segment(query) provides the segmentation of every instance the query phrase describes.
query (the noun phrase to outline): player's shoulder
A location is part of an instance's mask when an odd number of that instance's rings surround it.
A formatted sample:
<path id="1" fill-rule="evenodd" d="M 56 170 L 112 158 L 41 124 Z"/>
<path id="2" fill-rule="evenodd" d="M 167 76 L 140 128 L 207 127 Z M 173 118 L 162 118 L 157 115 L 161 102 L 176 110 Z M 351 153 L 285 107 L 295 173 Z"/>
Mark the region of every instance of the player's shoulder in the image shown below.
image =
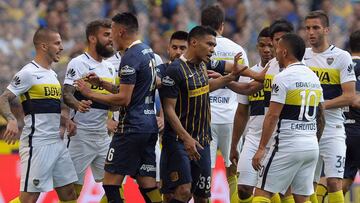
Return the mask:
<path id="1" fill-rule="evenodd" d="M 84 54 L 81 54 L 73 58 L 69 61 L 68 66 L 78 67 L 79 66 L 82 64 L 87 63 L 89 63 L 90 59 L 90 58 L 86 53 L 82 53 Z"/>

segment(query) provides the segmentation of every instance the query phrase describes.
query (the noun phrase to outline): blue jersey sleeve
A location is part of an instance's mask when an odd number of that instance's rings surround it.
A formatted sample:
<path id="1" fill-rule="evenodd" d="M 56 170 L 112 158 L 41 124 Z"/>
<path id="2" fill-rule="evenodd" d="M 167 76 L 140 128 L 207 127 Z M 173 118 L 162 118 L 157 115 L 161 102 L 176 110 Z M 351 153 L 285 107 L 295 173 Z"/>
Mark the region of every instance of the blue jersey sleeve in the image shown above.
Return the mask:
<path id="1" fill-rule="evenodd" d="M 132 54 L 126 54 L 125 52 L 125 54 L 121 61 L 120 66 L 119 74 L 120 80 L 120 84 L 135 84 L 136 82 L 136 77 L 140 66 L 140 62 L 137 57 Z"/>
<path id="2" fill-rule="evenodd" d="M 161 78 L 166 74 L 166 68 L 167 64 L 161 64 L 156 67 L 157 76 Z"/>
<path id="3" fill-rule="evenodd" d="M 223 75 L 224 75 L 225 69 L 225 63 L 227 62 L 223 61 L 216 60 L 212 60 L 206 64 L 206 66 L 208 70 L 212 70 L 217 72 Z"/>
<path id="4" fill-rule="evenodd" d="M 169 65 L 165 72 L 165 76 L 163 77 L 161 81 L 162 81 L 161 95 L 164 97 L 171 98 L 177 98 L 180 90 L 181 85 L 183 80 L 183 76 L 180 70 L 180 64 L 176 63 L 173 63 Z"/>

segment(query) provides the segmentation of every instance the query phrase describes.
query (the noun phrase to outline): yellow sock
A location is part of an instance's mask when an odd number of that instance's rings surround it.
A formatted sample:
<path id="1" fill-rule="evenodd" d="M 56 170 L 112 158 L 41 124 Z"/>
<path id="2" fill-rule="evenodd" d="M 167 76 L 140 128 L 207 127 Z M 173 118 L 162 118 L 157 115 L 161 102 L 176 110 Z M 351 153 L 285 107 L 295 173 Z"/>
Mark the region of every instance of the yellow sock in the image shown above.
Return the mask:
<path id="1" fill-rule="evenodd" d="M 254 197 L 252 194 L 250 197 L 246 199 L 242 199 L 238 198 L 238 201 L 235 203 L 239 202 L 240 203 L 251 203 L 253 201 Z M 233 203 L 233 201 L 230 202 Z"/>
<path id="2" fill-rule="evenodd" d="M 227 179 L 229 187 L 230 202 L 232 203 L 236 203 L 239 202 L 238 192 L 237 183 L 237 179 L 236 175 L 232 175 L 232 176 L 227 177 Z"/>
<path id="3" fill-rule="evenodd" d="M 317 195 L 318 194 L 314 193 L 310 196 L 310 202 L 313 203 L 318 203 L 318 200 Z"/>
<path id="4" fill-rule="evenodd" d="M 76 203 L 78 201 L 76 200 L 72 200 L 68 201 L 59 201 L 59 203 Z"/>
<path id="5" fill-rule="evenodd" d="M 254 197 L 252 202 L 255 203 L 271 203 L 271 200 L 268 198 L 261 196 L 256 196 Z"/>
<path id="6" fill-rule="evenodd" d="M 120 196 L 123 201 L 123 203 L 125 203 L 124 192 L 123 185 L 122 188 L 121 186 L 119 190 L 120 192 Z M 100 201 L 100 203 L 108 203 L 108 201 L 105 193 Z"/>
<path id="7" fill-rule="evenodd" d="M 271 203 L 281 203 L 281 199 L 279 193 L 275 193 L 271 198 Z"/>
<path id="8" fill-rule="evenodd" d="M 291 195 L 289 196 L 287 196 L 281 199 L 281 202 L 284 203 L 295 203 L 294 197 Z"/>
<path id="9" fill-rule="evenodd" d="M 318 184 L 316 189 L 316 193 L 318 201 L 318 203 L 325 203 L 325 198 L 327 197 L 328 193 L 327 188 L 326 186 L 322 184 Z"/>
<path id="10" fill-rule="evenodd" d="M 21 198 L 17 197 L 15 198 L 8 203 L 21 203 L 20 199 Z"/>
<path id="11" fill-rule="evenodd" d="M 342 190 L 338 190 L 340 191 L 329 193 L 328 194 L 328 202 L 331 203 L 344 203 L 344 197 L 343 192 Z"/>
<path id="12" fill-rule="evenodd" d="M 74 184 L 74 186 L 77 197 L 79 197 L 83 186 L 84 185 Z"/>

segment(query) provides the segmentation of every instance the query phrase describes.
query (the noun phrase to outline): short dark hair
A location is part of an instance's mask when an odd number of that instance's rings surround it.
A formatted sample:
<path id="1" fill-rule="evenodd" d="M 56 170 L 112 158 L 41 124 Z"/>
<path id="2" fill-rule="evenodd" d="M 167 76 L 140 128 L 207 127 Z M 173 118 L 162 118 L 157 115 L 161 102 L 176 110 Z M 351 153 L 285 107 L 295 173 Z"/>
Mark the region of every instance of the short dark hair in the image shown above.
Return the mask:
<path id="1" fill-rule="evenodd" d="M 211 27 L 207 26 L 197 26 L 193 28 L 189 33 L 188 38 L 188 42 L 190 42 L 192 38 L 202 37 L 206 35 L 211 35 L 215 37 L 216 37 L 216 33 Z"/>
<path id="2" fill-rule="evenodd" d="M 270 28 L 268 27 L 266 27 L 262 29 L 258 35 L 257 41 L 260 41 L 258 40 L 262 37 L 270 37 Z"/>
<path id="3" fill-rule="evenodd" d="M 175 40 L 182 40 L 187 41 L 188 37 L 189 34 L 187 32 L 183 31 L 177 31 L 173 33 L 170 38 L 170 41 Z"/>
<path id="4" fill-rule="evenodd" d="M 89 43 L 89 36 L 91 36 L 96 35 L 98 31 L 101 27 L 106 28 L 111 28 L 111 21 L 108 19 L 101 19 L 97 20 L 94 20 L 87 24 L 86 29 L 86 38 Z"/>
<path id="5" fill-rule="evenodd" d="M 294 30 L 294 28 L 292 24 L 288 21 L 284 19 L 280 19 L 276 20 L 271 24 L 269 30 L 270 28 L 270 37 L 273 38 L 275 34 L 276 33 L 281 32 L 292 33 Z"/>
<path id="6" fill-rule="evenodd" d="M 137 18 L 135 15 L 129 12 L 122 12 L 124 13 L 119 13 L 115 15 L 112 19 L 113 22 L 120 24 L 126 27 L 127 32 L 132 33 L 134 33 L 138 31 L 139 26 Z"/>
<path id="7" fill-rule="evenodd" d="M 33 43 L 36 48 L 40 43 L 45 42 L 49 41 L 48 40 L 48 38 L 49 34 L 53 33 L 57 34 L 58 32 L 55 30 L 50 28 L 44 27 L 37 29 L 35 33 L 34 34 L 33 39 Z"/>
<path id="8" fill-rule="evenodd" d="M 305 18 L 305 20 L 309 19 L 313 19 L 317 18 L 321 20 L 322 25 L 326 27 L 329 27 L 329 18 L 327 14 L 322 10 L 315 10 L 317 11 L 312 11 L 309 13 L 308 14 Z"/>
<path id="9" fill-rule="evenodd" d="M 306 47 L 305 44 L 304 40 L 299 36 L 297 34 L 289 33 L 287 34 L 286 34 L 281 37 L 281 41 L 285 43 L 288 49 L 291 53 L 297 60 L 301 61 L 304 55 Z"/>
<path id="10" fill-rule="evenodd" d="M 208 26 L 216 30 L 218 30 L 221 26 L 225 19 L 224 12 L 218 5 L 214 5 L 206 8 L 201 12 L 201 22 L 202 26 Z"/>
<path id="11" fill-rule="evenodd" d="M 355 32 L 351 33 L 349 41 L 350 51 L 354 53 L 355 52 L 360 52 L 360 30 L 356 30 Z"/>

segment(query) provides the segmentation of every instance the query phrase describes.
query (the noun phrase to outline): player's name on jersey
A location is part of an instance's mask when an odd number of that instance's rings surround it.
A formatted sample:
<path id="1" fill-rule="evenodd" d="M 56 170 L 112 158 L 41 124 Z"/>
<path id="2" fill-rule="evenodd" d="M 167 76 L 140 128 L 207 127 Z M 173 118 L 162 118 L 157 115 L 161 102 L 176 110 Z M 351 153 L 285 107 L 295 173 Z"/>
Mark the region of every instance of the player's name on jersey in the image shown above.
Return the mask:
<path id="1" fill-rule="evenodd" d="M 312 131 L 317 130 L 317 126 L 316 123 L 291 123 L 291 130 L 299 130 L 310 131 L 308 130 Z"/>
<path id="2" fill-rule="evenodd" d="M 211 103 L 229 103 L 230 97 L 213 96 L 209 96 L 210 102 Z"/>

